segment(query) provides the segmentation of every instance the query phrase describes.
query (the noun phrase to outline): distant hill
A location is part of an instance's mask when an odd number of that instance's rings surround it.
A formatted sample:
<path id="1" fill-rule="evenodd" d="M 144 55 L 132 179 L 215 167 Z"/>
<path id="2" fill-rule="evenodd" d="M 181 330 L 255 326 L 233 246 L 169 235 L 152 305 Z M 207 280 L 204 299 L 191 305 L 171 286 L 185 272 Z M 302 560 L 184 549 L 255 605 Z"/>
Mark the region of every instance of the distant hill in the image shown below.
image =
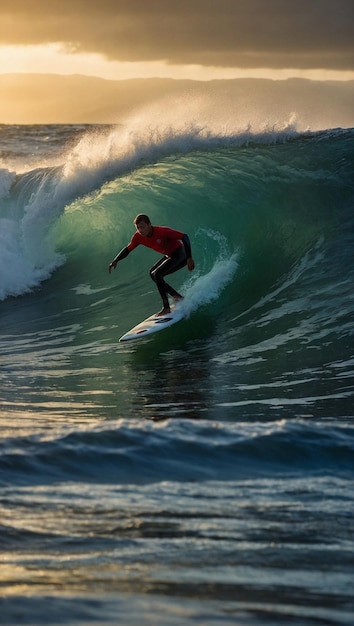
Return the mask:
<path id="1" fill-rule="evenodd" d="M 120 123 L 133 114 L 137 115 L 148 107 L 152 107 L 151 117 L 170 114 L 172 119 L 174 115 L 189 112 L 191 117 L 202 123 L 212 115 L 218 117 L 225 122 L 237 120 L 240 125 L 262 121 L 269 124 L 285 121 L 294 113 L 302 125 L 317 129 L 333 127 L 354 127 L 354 81 L 343 82 L 335 81 L 320 82 L 298 79 L 279 81 L 252 79 L 218 80 L 203 82 L 188 80 L 158 79 L 137 79 L 114 81 L 78 75 L 6 74 L 0 76 L 0 123 L 8 124 L 39 123 Z"/>

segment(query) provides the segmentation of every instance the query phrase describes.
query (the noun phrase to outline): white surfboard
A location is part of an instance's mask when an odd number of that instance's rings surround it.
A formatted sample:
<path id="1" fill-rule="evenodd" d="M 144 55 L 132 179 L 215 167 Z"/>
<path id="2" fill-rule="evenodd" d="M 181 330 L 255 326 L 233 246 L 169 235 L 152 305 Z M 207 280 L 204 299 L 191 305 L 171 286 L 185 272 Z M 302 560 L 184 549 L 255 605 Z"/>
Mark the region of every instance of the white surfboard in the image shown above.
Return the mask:
<path id="1" fill-rule="evenodd" d="M 147 336 L 164 329 L 176 323 L 185 317 L 185 314 L 182 307 L 171 307 L 171 313 L 161 316 L 156 316 L 156 314 L 148 317 L 122 336 L 119 340 L 121 342 L 140 339 Z"/>

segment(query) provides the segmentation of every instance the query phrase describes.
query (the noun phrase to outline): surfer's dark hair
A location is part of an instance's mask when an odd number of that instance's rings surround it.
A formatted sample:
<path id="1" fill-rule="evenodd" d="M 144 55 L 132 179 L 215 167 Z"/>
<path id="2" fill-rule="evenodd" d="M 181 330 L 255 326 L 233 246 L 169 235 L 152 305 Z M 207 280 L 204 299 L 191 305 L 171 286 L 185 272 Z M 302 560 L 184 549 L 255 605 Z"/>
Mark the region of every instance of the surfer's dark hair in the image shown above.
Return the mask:
<path id="1" fill-rule="evenodd" d="M 148 224 L 151 224 L 150 218 L 145 214 L 139 214 L 135 217 L 134 222 L 134 224 L 137 225 L 142 221 Z"/>

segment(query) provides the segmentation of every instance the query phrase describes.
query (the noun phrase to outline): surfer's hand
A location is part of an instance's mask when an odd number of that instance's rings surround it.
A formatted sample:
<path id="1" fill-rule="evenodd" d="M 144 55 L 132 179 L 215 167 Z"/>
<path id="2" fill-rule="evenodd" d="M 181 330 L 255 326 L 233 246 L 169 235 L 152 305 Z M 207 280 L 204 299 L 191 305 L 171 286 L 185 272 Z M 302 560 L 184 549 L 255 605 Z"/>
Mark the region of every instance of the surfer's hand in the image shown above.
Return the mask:
<path id="1" fill-rule="evenodd" d="M 189 257 L 187 260 L 187 266 L 189 271 L 193 271 L 195 267 L 195 264 L 193 258 Z"/>
<path id="2" fill-rule="evenodd" d="M 117 265 L 117 261 L 112 261 L 109 266 L 109 272 L 110 274 L 113 267 L 115 269 Z"/>

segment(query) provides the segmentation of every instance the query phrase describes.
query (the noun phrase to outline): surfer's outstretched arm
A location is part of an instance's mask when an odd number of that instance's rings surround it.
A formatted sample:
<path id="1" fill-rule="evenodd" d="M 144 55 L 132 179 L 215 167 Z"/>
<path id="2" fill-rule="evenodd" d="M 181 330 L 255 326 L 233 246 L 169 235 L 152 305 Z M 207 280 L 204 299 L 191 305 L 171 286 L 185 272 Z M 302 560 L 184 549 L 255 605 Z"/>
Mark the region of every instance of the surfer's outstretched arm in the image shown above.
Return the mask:
<path id="1" fill-rule="evenodd" d="M 109 267 L 109 273 L 111 273 L 112 268 L 116 268 L 118 262 L 122 260 L 127 257 L 130 252 L 130 251 L 127 246 L 120 251 L 110 264 Z"/>

